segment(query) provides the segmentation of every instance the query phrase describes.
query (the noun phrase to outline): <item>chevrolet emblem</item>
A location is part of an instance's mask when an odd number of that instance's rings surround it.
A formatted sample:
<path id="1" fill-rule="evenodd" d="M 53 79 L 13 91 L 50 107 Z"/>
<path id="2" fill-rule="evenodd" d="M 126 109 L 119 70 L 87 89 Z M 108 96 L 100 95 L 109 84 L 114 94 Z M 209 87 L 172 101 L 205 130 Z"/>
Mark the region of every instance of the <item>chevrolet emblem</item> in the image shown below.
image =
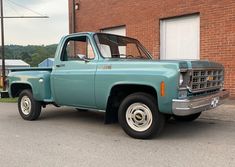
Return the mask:
<path id="1" fill-rule="evenodd" d="M 108 70 L 112 69 L 112 66 L 110 65 L 105 65 L 100 67 L 102 68 L 100 69 Z"/>
<path id="2" fill-rule="evenodd" d="M 208 76 L 207 79 L 207 81 L 213 81 L 213 76 Z"/>

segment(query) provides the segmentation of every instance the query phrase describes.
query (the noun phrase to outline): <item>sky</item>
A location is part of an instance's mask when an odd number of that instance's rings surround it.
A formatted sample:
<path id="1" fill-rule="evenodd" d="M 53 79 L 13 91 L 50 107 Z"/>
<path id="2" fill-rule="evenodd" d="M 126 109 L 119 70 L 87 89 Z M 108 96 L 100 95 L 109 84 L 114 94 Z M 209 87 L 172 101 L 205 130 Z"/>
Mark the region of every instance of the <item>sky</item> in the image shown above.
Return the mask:
<path id="1" fill-rule="evenodd" d="M 3 0 L 4 4 L 4 16 L 38 16 L 38 13 L 45 15 L 50 17 L 47 19 L 4 19 L 5 39 L 5 44 L 7 45 L 11 44 L 26 45 L 45 45 L 54 44 L 58 43 L 61 37 L 67 34 L 69 30 L 68 17 L 68 0 Z M 25 7 L 37 12 L 37 13 L 31 11 L 24 8 Z M 19 5 L 24 6 L 20 7 Z"/>

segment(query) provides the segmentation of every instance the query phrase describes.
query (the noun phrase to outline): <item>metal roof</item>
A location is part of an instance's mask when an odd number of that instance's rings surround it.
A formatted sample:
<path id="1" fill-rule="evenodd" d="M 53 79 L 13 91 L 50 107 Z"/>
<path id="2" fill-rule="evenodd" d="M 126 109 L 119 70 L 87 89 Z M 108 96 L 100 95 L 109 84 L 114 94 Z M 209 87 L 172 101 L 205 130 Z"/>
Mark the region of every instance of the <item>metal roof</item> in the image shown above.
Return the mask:
<path id="1" fill-rule="evenodd" d="M 38 64 L 38 67 L 52 67 L 54 62 L 54 58 L 48 58 L 42 61 L 42 62 Z"/>
<path id="2" fill-rule="evenodd" d="M 18 59 L 6 59 L 5 62 L 5 66 L 9 67 L 13 66 L 17 66 L 18 67 L 20 66 L 27 67 L 31 66 L 22 60 Z M 0 66 L 2 66 L 2 59 L 0 59 Z"/>
<path id="3" fill-rule="evenodd" d="M 54 61 L 54 58 L 48 58 L 49 60 Z"/>

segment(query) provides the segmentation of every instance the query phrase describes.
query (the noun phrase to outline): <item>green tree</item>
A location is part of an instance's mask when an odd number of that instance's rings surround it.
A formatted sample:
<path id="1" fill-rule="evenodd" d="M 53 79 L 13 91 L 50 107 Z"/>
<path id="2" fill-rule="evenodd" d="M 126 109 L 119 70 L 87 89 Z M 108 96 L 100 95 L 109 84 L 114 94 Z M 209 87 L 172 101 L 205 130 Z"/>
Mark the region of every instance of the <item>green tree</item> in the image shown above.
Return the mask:
<path id="1" fill-rule="evenodd" d="M 28 63 L 30 63 L 32 61 L 32 57 L 30 56 L 28 52 L 21 52 L 20 57 L 22 60 Z"/>
<path id="2" fill-rule="evenodd" d="M 6 50 L 6 59 L 21 59 L 29 64 L 33 67 L 37 67 L 39 63 L 46 59 L 50 57 L 54 57 L 56 51 L 57 45 L 58 44 L 55 44 L 51 45 L 46 45 L 48 46 L 40 45 L 30 45 L 26 46 L 14 45 L 9 45 L 5 46 Z"/>

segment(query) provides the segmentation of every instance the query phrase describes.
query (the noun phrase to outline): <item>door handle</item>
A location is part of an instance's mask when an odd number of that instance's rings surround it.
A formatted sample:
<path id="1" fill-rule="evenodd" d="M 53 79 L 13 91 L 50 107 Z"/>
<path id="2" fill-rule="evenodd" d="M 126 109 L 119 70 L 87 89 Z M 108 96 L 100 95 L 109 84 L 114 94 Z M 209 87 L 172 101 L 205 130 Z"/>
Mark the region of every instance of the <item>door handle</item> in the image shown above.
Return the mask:
<path id="1" fill-rule="evenodd" d="M 58 64 L 55 66 L 59 68 L 60 67 L 64 67 L 66 65 L 64 64 Z"/>

